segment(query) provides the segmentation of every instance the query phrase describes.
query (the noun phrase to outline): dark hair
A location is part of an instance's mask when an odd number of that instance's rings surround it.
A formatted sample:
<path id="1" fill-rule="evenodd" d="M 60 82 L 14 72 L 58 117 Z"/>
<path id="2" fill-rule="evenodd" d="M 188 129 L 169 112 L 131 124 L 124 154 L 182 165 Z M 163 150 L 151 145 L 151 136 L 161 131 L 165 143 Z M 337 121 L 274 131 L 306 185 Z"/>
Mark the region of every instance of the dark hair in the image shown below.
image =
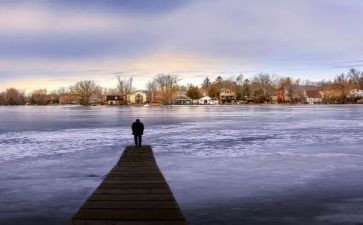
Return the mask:
<path id="1" fill-rule="evenodd" d="M 136 122 L 140 122 L 140 119 L 136 119 Z"/>

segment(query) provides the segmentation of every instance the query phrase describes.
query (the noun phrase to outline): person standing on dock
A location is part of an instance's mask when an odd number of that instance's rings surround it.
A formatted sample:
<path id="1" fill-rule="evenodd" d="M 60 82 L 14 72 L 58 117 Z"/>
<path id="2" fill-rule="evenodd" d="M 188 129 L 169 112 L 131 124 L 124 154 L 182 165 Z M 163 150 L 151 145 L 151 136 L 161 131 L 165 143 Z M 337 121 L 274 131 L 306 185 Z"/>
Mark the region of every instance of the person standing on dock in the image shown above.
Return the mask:
<path id="1" fill-rule="evenodd" d="M 142 136 L 144 131 L 144 127 L 143 123 L 141 123 L 139 119 L 136 119 L 136 123 L 135 121 L 132 125 L 132 131 L 134 136 L 135 146 L 137 146 L 141 147 L 142 140 Z"/>

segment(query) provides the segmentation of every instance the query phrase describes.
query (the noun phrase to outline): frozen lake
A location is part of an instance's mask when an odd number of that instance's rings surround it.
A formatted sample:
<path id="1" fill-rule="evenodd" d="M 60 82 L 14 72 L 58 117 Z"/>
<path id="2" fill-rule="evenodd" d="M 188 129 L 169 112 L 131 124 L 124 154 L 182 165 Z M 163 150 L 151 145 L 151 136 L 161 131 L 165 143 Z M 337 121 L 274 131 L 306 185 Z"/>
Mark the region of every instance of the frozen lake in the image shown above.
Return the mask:
<path id="1" fill-rule="evenodd" d="M 132 144 L 130 125 L 137 117 L 143 121 L 146 127 L 144 142 L 153 146 L 159 166 L 166 177 L 182 209 L 191 225 L 211 224 L 311 224 L 363 224 L 363 106 L 353 105 L 335 106 L 191 106 L 155 107 L 73 107 L 67 106 L 33 107 L 29 106 L 13 107 L 0 107 L 0 224 L 39 225 L 68 224 L 70 218 L 101 181 L 103 176 L 114 166 L 126 145 Z"/>

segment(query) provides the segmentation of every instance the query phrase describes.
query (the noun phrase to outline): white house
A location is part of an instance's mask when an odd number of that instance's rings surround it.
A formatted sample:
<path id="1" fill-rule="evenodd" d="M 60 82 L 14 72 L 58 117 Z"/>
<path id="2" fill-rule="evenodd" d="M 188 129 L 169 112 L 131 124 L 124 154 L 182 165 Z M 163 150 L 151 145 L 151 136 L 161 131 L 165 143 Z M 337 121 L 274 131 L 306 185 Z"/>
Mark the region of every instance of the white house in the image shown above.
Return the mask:
<path id="1" fill-rule="evenodd" d="M 351 91 L 349 95 L 349 97 L 362 98 L 363 98 L 363 90 L 355 89 Z"/>
<path id="2" fill-rule="evenodd" d="M 218 98 L 213 98 L 210 100 L 210 104 L 213 105 L 218 105 L 219 103 L 219 102 Z"/>
<path id="3" fill-rule="evenodd" d="M 205 96 L 203 97 L 198 100 L 198 104 L 204 105 L 208 105 L 211 104 L 211 99 L 212 101 L 211 97 L 207 96 Z"/>

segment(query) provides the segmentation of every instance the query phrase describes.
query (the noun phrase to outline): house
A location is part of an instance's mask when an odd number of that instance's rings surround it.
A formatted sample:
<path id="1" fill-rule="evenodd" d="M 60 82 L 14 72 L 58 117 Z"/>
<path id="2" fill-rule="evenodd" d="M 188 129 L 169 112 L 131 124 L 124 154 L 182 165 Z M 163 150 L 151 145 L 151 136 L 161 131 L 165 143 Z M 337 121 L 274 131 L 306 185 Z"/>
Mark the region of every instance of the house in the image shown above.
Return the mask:
<path id="1" fill-rule="evenodd" d="M 280 91 L 276 91 L 271 97 L 271 101 L 275 103 L 280 103 L 290 101 L 290 99 L 287 94 L 286 91 L 282 91 L 282 90 Z"/>
<path id="2" fill-rule="evenodd" d="M 212 105 L 218 105 L 219 103 L 219 102 L 218 98 L 211 98 L 210 103 Z"/>
<path id="3" fill-rule="evenodd" d="M 363 98 L 363 90 L 355 89 L 351 91 L 348 96 L 354 98 Z"/>
<path id="4" fill-rule="evenodd" d="M 313 104 L 321 104 L 322 102 L 322 93 L 318 90 L 307 90 L 305 91 L 304 92 L 304 98 L 306 103 Z"/>
<path id="5" fill-rule="evenodd" d="M 355 89 L 353 89 L 348 95 L 349 99 L 350 97 L 351 102 L 356 103 L 363 103 L 363 90 Z"/>
<path id="6" fill-rule="evenodd" d="M 218 98 L 212 98 L 208 96 L 205 96 L 203 97 L 198 100 L 198 104 L 205 105 L 215 105 L 219 103 L 219 102 Z"/>
<path id="7" fill-rule="evenodd" d="M 131 104 L 143 104 L 147 103 L 147 97 L 146 93 L 140 91 L 136 91 L 138 92 L 135 92 L 127 96 L 128 103 Z"/>
<path id="8" fill-rule="evenodd" d="M 235 102 L 236 100 L 236 96 L 235 92 L 234 92 L 229 89 L 221 89 L 219 95 L 219 100 L 220 104 L 230 104 Z"/>
<path id="9" fill-rule="evenodd" d="M 192 99 L 189 97 L 183 94 L 181 94 L 177 96 L 174 101 L 174 104 L 179 105 L 188 105 L 192 104 Z"/>
<path id="10" fill-rule="evenodd" d="M 212 98 L 208 96 L 205 96 L 203 97 L 198 100 L 198 104 L 204 105 L 208 105 L 212 103 L 211 102 Z"/>
<path id="11" fill-rule="evenodd" d="M 109 105 L 121 105 L 123 102 L 123 97 L 120 95 L 107 95 L 106 100 L 106 104 Z"/>

